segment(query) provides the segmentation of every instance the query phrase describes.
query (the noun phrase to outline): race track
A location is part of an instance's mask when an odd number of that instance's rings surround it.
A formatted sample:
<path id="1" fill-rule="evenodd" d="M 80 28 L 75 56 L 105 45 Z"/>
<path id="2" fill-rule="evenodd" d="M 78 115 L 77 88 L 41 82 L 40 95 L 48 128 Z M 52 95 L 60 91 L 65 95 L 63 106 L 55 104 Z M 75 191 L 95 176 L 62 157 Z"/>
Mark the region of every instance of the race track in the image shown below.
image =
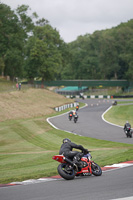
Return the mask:
<path id="1" fill-rule="evenodd" d="M 50 181 L 32 184 L 19 185 L 7 187 L 0 188 L 0 199 L 3 200 L 65 200 L 111 200 L 115 199 L 124 200 L 133 200 L 133 166 L 123 168 L 110 171 L 105 171 L 102 176 L 98 177 L 94 176 L 84 177 L 78 177 L 71 181 L 67 181 L 63 179 L 53 180 Z M 104 121 L 101 116 L 112 104 L 112 100 L 105 100 L 92 99 L 88 100 L 84 100 L 88 105 L 87 107 L 83 108 L 78 111 L 79 115 L 79 119 L 76 124 L 72 121 L 68 121 L 68 114 L 63 115 L 49 119 L 52 124 L 60 129 L 72 132 L 81 135 L 94 138 L 107 140 L 124 143 L 133 144 L 133 138 L 126 138 L 126 137 L 122 128 L 110 125 Z"/>
<path id="2" fill-rule="evenodd" d="M 53 124 L 57 127 L 57 128 L 75 133 L 79 135 L 95 138 L 100 139 L 117 142 L 124 143 L 133 144 L 133 138 L 127 138 L 124 133 L 123 128 L 111 125 L 102 120 L 102 115 L 112 104 L 112 100 L 86 99 L 88 100 L 83 100 L 83 102 L 88 104 L 88 106 L 84 108 L 80 109 L 79 109 L 78 113 L 79 117 L 78 121 L 76 124 L 72 121 L 69 121 L 68 118 L 68 114 L 65 114 L 57 117 L 51 118 L 48 120 Z M 124 128 L 124 123 L 123 126 Z"/>
<path id="3" fill-rule="evenodd" d="M 133 177 L 132 173 L 133 169 L 133 166 L 129 167 L 128 167 L 112 171 L 104 172 L 102 176 L 98 177 L 94 176 L 84 177 L 80 177 L 73 179 L 75 180 L 68 181 L 61 179 L 46 182 L 24 185 L 20 185 L 1 188 L 0 189 L 0 199 L 3 200 L 93 200 L 110 200 L 117 199 L 122 200 L 121 198 L 127 198 L 123 200 L 132 200 L 133 200 Z"/>

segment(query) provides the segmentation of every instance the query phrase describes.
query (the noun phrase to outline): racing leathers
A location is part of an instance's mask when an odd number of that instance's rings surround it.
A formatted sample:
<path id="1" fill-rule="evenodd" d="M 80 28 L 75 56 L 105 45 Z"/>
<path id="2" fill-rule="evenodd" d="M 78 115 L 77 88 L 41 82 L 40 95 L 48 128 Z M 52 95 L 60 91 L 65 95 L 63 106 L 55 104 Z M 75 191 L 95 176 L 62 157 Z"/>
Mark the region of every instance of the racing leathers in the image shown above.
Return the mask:
<path id="1" fill-rule="evenodd" d="M 74 163 L 78 164 L 77 163 L 81 158 L 83 155 L 84 154 L 78 151 L 73 151 L 72 152 L 73 148 L 78 149 L 85 153 L 87 153 L 88 150 L 87 149 L 83 149 L 85 148 L 81 145 L 78 145 L 74 143 L 70 142 L 65 142 L 67 143 L 63 143 L 61 146 L 59 153 L 60 155 L 62 154 L 66 157 L 74 161 Z"/>
<path id="2" fill-rule="evenodd" d="M 129 128 L 131 128 L 130 122 L 129 124 L 128 122 L 124 125 L 124 129 L 125 131 Z"/>

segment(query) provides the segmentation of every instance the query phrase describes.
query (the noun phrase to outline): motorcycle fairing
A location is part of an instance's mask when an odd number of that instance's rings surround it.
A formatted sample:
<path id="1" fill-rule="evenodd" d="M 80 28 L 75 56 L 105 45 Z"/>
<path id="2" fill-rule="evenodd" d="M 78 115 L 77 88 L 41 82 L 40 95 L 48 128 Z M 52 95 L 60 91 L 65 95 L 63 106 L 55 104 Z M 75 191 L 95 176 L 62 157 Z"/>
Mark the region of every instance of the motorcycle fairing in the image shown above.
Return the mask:
<path id="1" fill-rule="evenodd" d="M 82 171 L 77 172 L 76 175 L 87 173 L 85 174 L 89 173 L 92 174 L 91 165 L 91 163 L 86 161 L 88 165 L 88 166 L 85 167 L 80 170 Z M 83 160 L 82 159 L 84 158 L 81 158 L 82 162 Z M 84 160 L 85 162 L 85 159 Z"/>

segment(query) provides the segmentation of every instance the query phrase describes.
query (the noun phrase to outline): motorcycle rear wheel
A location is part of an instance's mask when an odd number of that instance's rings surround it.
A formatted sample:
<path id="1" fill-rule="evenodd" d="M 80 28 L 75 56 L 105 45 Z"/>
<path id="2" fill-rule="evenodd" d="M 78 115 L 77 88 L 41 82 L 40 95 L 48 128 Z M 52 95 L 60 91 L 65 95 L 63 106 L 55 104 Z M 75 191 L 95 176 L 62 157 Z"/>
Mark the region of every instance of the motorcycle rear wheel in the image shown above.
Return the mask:
<path id="1" fill-rule="evenodd" d="M 68 164 L 64 163 L 63 163 L 59 165 L 57 169 L 59 174 L 60 174 L 60 176 L 67 180 L 71 180 L 75 178 L 75 170 L 72 168 L 71 167 L 69 171 Z"/>
<path id="2" fill-rule="evenodd" d="M 102 171 L 99 165 L 94 162 L 92 162 L 91 168 L 92 170 L 92 174 L 96 176 L 101 176 L 102 175 Z"/>

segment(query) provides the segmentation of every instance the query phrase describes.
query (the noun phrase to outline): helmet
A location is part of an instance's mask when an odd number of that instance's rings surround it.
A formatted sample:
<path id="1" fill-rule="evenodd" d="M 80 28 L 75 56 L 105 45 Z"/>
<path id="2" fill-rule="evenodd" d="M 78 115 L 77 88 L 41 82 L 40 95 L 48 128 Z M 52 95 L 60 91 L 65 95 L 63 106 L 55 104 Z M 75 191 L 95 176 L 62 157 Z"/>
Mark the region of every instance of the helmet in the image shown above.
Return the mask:
<path id="1" fill-rule="evenodd" d="M 71 140 L 67 138 L 65 138 L 64 140 L 63 138 L 63 143 L 70 142 L 71 142 Z"/>

